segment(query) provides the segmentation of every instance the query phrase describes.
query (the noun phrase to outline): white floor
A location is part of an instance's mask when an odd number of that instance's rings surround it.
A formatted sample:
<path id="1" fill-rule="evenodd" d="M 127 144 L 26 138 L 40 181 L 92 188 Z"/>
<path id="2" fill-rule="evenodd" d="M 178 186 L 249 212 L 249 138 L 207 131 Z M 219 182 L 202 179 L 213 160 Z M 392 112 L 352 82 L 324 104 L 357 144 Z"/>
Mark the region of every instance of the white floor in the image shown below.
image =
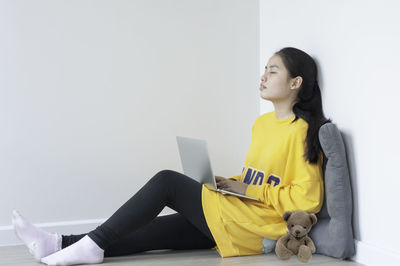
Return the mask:
<path id="1" fill-rule="evenodd" d="M 209 266 L 218 265 L 258 266 L 275 265 L 301 265 L 310 264 L 328 266 L 332 265 L 337 266 L 361 266 L 361 264 L 350 261 L 345 261 L 317 254 L 313 254 L 312 259 L 307 263 L 302 263 L 296 256 L 292 256 L 289 260 L 281 260 L 273 253 L 258 255 L 222 258 L 215 250 L 158 250 L 156 251 L 150 251 L 127 256 L 105 258 L 103 263 L 98 265 L 116 266 L 141 265 L 148 265 L 155 266 L 160 265 L 187 266 L 205 265 Z M 31 266 L 46 265 L 35 261 L 33 257 L 24 245 L 14 246 L 0 247 L 0 266 L 10 266 L 14 265 L 23 266 Z"/>

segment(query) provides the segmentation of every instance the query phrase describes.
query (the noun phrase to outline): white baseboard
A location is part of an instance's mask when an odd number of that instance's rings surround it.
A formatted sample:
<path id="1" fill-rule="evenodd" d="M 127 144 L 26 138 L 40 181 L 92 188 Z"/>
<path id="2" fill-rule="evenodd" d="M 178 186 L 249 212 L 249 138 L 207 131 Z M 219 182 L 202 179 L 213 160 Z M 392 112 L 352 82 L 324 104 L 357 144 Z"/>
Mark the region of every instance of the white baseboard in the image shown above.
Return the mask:
<path id="1" fill-rule="evenodd" d="M 356 251 L 355 255 L 350 259 L 356 262 L 368 266 L 396 266 L 400 265 L 400 253 L 369 244 L 361 241 L 355 240 L 355 245 Z"/>
<path id="2" fill-rule="evenodd" d="M 53 223 L 49 223 L 33 224 L 36 226 L 46 231 L 51 232 L 56 232 L 63 235 L 78 234 L 83 234 L 88 232 L 94 229 L 107 219 L 92 219 L 90 220 L 86 220 L 68 221 Z M 6 246 L 23 245 L 23 243 L 16 235 L 14 231 L 13 224 L 8 226 L 0 226 L 0 246 Z M 175 211 L 167 207 L 166 206 L 159 215 L 160 216 L 176 213 Z"/>

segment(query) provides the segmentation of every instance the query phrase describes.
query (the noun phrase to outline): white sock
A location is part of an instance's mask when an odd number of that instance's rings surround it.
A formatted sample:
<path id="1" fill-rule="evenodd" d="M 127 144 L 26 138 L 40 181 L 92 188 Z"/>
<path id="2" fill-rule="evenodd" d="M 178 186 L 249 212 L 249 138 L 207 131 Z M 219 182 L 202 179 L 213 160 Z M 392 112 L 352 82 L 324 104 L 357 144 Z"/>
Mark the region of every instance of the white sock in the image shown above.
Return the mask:
<path id="1" fill-rule="evenodd" d="M 41 259 L 41 263 L 42 262 L 48 265 L 66 265 L 87 264 L 91 264 L 102 263 L 104 258 L 104 250 L 99 247 L 87 234 L 81 239 L 73 244 L 59 251 Z"/>
<path id="2" fill-rule="evenodd" d="M 47 232 L 33 225 L 29 222 L 17 211 L 13 209 L 13 215 L 12 222 L 16 234 L 24 243 L 28 247 L 29 251 L 35 258 L 38 262 L 43 257 L 47 256 L 61 249 L 62 241 L 62 237 L 60 234 Z"/>

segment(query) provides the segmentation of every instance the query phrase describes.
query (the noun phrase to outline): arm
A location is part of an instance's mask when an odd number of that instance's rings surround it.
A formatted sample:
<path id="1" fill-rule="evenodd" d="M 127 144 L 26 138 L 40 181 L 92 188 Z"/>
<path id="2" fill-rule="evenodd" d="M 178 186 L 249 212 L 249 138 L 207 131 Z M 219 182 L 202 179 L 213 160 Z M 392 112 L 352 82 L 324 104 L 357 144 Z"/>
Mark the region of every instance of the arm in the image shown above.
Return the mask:
<path id="1" fill-rule="evenodd" d="M 288 183 L 283 182 L 276 186 L 266 183 L 259 185 L 248 184 L 245 195 L 259 199 L 267 205 L 276 209 L 281 214 L 287 210 L 303 210 L 309 212 L 315 213 L 319 212 L 322 207 L 324 192 L 324 187 L 322 177 L 322 170 L 320 164 L 311 164 L 305 161 L 301 161 L 297 158 L 296 160 L 287 163 L 291 163 L 285 170 L 286 175 L 282 177 L 282 181 L 286 179 L 292 180 Z"/>
<path id="2" fill-rule="evenodd" d="M 316 248 L 311 238 L 307 236 L 305 239 L 306 243 L 306 246 L 310 247 L 312 253 L 315 253 L 316 252 Z"/>
<path id="3" fill-rule="evenodd" d="M 306 182 L 294 183 L 287 185 L 280 185 L 273 187 L 269 184 L 264 183 L 262 186 L 249 184 L 244 195 L 259 199 L 267 205 L 272 206 L 281 213 L 287 210 L 303 210 L 309 212 L 319 212 L 315 210 L 319 206 L 323 196 L 323 191 L 321 191 L 321 186 L 318 182 L 304 181 Z"/>

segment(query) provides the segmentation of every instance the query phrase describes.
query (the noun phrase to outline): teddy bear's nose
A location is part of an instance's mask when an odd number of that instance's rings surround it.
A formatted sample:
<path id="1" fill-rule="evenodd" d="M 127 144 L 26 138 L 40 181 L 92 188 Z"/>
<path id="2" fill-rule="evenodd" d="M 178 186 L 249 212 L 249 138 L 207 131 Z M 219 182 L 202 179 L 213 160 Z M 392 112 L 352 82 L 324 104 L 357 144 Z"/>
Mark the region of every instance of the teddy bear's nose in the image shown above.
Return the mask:
<path id="1" fill-rule="evenodd" d="M 301 232 L 298 230 L 296 230 L 295 233 L 298 234 Z"/>

